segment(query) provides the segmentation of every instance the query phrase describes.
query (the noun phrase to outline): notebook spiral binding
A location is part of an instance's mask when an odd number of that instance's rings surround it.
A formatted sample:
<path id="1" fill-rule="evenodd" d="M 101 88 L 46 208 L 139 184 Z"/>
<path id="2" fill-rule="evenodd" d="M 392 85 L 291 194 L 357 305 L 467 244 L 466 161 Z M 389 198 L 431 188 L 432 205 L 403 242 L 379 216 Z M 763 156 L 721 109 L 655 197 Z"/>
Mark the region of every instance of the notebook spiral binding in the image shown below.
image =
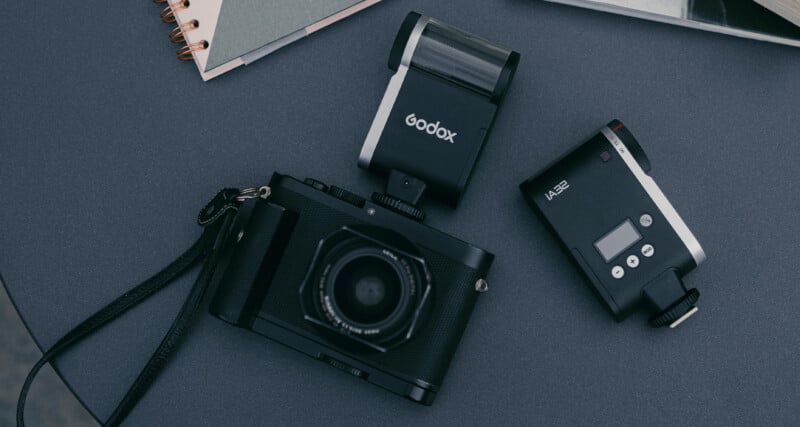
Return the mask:
<path id="1" fill-rule="evenodd" d="M 168 37 L 173 43 L 180 44 L 187 43 L 176 50 L 176 55 L 179 60 L 188 61 L 193 59 L 193 52 L 209 48 L 209 43 L 205 40 L 188 43 L 184 35 L 188 32 L 197 29 L 200 25 L 197 19 L 193 20 L 179 24 L 169 32 Z M 176 1 L 162 0 L 152 0 L 157 4 L 167 3 L 160 13 L 161 20 L 166 23 L 176 23 L 176 18 L 175 14 L 179 11 L 190 8 L 191 4 L 189 0 L 180 0 Z"/>

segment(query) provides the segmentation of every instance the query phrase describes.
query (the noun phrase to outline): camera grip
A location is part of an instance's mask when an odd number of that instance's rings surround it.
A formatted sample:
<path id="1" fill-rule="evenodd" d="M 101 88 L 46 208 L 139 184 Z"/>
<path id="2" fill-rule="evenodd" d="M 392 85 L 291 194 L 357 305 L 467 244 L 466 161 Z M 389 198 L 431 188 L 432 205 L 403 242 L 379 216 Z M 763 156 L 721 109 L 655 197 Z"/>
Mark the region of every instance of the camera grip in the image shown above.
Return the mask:
<path id="1" fill-rule="evenodd" d="M 246 227 L 237 229 L 232 232 L 237 242 L 232 246 L 230 260 L 209 309 L 212 314 L 227 322 L 240 326 L 249 328 L 252 324 L 277 268 L 296 221 L 296 214 L 278 205 L 262 201 L 257 201 Z"/>

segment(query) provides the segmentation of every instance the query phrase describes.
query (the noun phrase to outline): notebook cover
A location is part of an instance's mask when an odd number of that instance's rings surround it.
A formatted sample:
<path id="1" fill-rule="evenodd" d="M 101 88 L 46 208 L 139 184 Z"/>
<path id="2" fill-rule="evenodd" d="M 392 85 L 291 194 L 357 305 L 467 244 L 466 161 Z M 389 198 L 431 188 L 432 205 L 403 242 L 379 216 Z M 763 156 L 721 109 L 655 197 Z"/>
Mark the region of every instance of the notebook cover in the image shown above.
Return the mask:
<path id="1" fill-rule="evenodd" d="M 186 44 L 208 42 L 208 48 L 194 51 L 193 57 L 202 77 L 206 81 L 241 65 L 245 65 L 318 30 L 379 2 L 378 0 L 194 0 L 187 8 L 175 11 L 176 24 L 180 25 L 197 20 L 198 26 L 185 32 Z"/>

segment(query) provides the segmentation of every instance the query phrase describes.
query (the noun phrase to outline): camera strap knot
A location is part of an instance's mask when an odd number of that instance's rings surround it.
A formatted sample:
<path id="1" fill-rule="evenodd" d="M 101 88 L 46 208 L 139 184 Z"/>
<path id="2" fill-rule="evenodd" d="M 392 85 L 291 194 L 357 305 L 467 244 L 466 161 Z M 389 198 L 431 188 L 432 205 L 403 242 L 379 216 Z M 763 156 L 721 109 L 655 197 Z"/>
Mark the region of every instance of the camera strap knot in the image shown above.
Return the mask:
<path id="1" fill-rule="evenodd" d="M 221 190 L 199 213 L 197 221 L 204 229 L 202 235 L 191 247 L 158 273 L 122 295 L 73 328 L 44 353 L 30 371 L 22 387 L 17 404 L 17 427 L 24 427 L 24 407 L 31 384 L 42 367 L 91 334 L 165 287 L 188 270 L 202 261 L 203 266 L 192 288 L 179 312 L 157 348 L 112 414 L 103 425 L 108 426 L 117 426 L 123 421 L 147 390 L 168 361 L 170 356 L 192 324 L 219 262 L 223 246 L 241 204 L 248 199 L 269 197 L 269 186 L 243 190 L 228 188 Z"/>

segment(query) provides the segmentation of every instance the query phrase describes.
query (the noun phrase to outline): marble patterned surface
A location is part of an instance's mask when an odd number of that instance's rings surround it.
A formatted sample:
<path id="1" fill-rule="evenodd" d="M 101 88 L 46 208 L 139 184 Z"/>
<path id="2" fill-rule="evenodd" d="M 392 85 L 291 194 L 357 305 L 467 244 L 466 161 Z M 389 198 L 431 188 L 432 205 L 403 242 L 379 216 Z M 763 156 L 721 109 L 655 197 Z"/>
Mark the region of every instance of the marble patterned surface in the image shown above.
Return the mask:
<path id="1" fill-rule="evenodd" d="M 0 426 L 15 426 L 16 404 L 20 389 L 29 370 L 42 354 L 25 328 L 6 292 L 4 287 L 0 285 L 0 360 Z M 97 426 L 98 424 L 71 393 L 51 367 L 48 366 L 41 371 L 33 384 L 26 407 L 26 424 L 31 427 L 40 426 Z"/>

